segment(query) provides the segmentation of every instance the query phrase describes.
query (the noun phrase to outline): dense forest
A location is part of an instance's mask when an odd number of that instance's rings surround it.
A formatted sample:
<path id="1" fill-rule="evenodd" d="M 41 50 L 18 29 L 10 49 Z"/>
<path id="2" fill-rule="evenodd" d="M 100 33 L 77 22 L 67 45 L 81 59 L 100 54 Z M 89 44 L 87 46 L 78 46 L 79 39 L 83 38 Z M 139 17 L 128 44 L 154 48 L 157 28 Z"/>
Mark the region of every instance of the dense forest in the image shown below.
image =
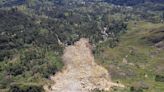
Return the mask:
<path id="1" fill-rule="evenodd" d="M 125 5 L 132 6 L 140 4 L 149 3 L 164 3 L 164 1 L 162 0 L 104 0 L 107 2 L 119 5 Z"/>
<path id="2" fill-rule="evenodd" d="M 113 91 L 118 92 L 121 90 L 121 92 L 163 92 L 164 90 L 163 84 L 164 80 L 164 68 L 162 68 L 164 64 L 163 59 L 164 52 L 162 51 L 164 47 L 163 43 L 164 41 L 164 1 L 162 0 L 0 0 L 0 92 L 40 92 L 44 91 L 42 87 L 49 80 L 49 76 L 55 74 L 62 69 L 63 65 L 61 58 L 64 47 L 72 44 L 81 38 L 89 38 L 90 42 L 93 46 L 93 52 L 98 63 L 111 71 L 113 80 L 117 81 L 121 81 L 128 85 L 127 89 L 120 89 L 114 88 Z M 126 65 L 121 64 L 122 58 L 126 61 L 132 62 Z M 149 77 L 145 79 L 138 75 L 144 75 Z M 112 52 L 108 55 L 104 55 L 107 51 Z M 128 54 L 129 57 L 124 58 L 124 54 Z M 112 67 L 119 67 L 116 69 Z M 103 92 L 98 90 L 97 92 Z"/>

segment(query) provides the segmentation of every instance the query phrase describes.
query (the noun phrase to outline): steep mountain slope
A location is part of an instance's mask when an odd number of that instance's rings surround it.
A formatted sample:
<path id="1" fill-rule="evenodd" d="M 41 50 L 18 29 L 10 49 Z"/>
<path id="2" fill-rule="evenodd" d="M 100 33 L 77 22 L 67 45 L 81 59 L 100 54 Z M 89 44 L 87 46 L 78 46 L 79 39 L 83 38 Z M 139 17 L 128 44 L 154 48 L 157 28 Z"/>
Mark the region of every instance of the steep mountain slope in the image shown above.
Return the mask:
<path id="1" fill-rule="evenodd" d="M 142 2 L 142 0 L 112 0 L 108 1 L 98 0 L 0 0 L 0 51 L 0 92 L 2 89 L 6 92 L 10 91 L 11 92 L 43 92 L 43 85 L 52 82 L 50 76 L 60 77 L 60 73 L 65 78 L 72 76 L 75 77 L 81 74 L 72 74 L 73 71 L 77 72 L 76 68 L 72 68 L 70 71 L 60 72 L 64 65 L 61 59 L 65 47 L 72 45 L 81 38 L 88 38 L 90 43 L 93 45 L 93 52 L 96 63 L 94 67 L 87 63 L 86 66 L 77 68 L 83 70 L 95 72 L 97 68 L 105 72 L 104 76 L 108 75 L 107 71 L 103 68 L 99 68 L 102 64 L 109 71 L 112 80 L 119 84 L 121 82 L 126 86 L 125 89 L 121 89 L 112 87 L 111 91 L 118 92 L 118 91 L 125 92 L 145 91 L 146 92 L 163 92 L 164 72 L 163 55 L 164 57 L 163 48 L 163 39 L 164 7 L 163 0 L 148 0 L 151 2 Z M 73 53 L 80 57 L 79 51 L 83 52 L 82 49 L 75 48 L 77 49 L 71 49 L 71 54 L 68 50 L 70 56 Z M 88 56 L 83 55 L 82 59 L 88 60 Z M 94 83 L 88 82 L 87 83 L 96 85 L 95 80 Z M 60 82 L 53 85 L 60 86 Z M 90 67 L 94 69 L 88 69 L 85 67 Z M 95 89 L 96 92 L 102 90 Z M 82 78 L 88 80 L 85 76 Z M 110 78 L 104 78 L 106 79 L 110 81 Z M 72 83 L 73 79 L 69 81 Z M 77 54 L 73 51 L 77 51 Z M 80 59 L 79 61 L 85 61 Z M 54 79 L 56 81 L 60 81 L 55 79 Z M 97 80 L 102 78 L 98 78 Z"/>

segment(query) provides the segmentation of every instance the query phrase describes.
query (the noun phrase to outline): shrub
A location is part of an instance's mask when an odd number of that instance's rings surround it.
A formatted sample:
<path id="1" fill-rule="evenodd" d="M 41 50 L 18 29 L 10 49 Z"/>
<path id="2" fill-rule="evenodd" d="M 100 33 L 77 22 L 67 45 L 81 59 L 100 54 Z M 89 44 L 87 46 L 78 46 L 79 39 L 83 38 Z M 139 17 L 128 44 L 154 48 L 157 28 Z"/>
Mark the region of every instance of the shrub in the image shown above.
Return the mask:
<path id="1" fill-rule="evenodd" d="M 19 64 L 9 64 L 7 68 L 6 69 L 7 73 L 10 75 L 16 76 L 22 74 L 24 72 L 24 68 L 21 64 L 17 63 Z"/>
<path id="2" fill-rule="evenodd" d="M 164 82 L 164 76 L 160 75 L 156 75 L 155 77 L 155 81 L 160 82 Z"/>
<path id="3" fill-rule="evenodd" d="M 44 92 L 44 90 L 42 86 L 37 84 L 30 84 L 32 83 L 27 84 L 23 84 L 19 83 L 21 84 L 14 84 L 10 85 L 10 87 L 9 92 Z"/>
<path id="4" fill-rule="evenodd" d="M 133 86 L 130 88 L 130 91 L 133 92 L 143 92 L 143 89 L 141 88 L 137 88 Z"/>

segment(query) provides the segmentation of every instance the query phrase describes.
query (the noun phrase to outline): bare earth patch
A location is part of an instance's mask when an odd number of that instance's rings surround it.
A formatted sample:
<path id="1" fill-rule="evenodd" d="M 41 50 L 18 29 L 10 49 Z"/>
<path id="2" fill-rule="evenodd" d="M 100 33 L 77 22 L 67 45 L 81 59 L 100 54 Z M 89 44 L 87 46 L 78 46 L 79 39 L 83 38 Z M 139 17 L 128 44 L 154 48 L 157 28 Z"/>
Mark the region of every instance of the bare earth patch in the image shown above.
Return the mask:
<path id="1" fill-rule="evenodd" d="M 62 58 L 63 58 L 63 62 L 65 63 L 65 66 L 62 72 L 58 72 L 56 75 L 51 77 L 51 80 L 55 83 L 49 87 L 45 86 L 44 89 L 45 87 L 46 92 L 89 92 L 94 89 L 97 89 L 109 91 L 112 86 L 115 86 L 124 87 L 124 85 L 116 83 L 111 82 L 108 71 L 104 68 L 98 65 L 94 62 L 94 57 L 91 51 L 90 47 L 89 40 L 84 38 L 82 38 L 72 46 L 69 46 L 65 48 L 64 54 Z"/>

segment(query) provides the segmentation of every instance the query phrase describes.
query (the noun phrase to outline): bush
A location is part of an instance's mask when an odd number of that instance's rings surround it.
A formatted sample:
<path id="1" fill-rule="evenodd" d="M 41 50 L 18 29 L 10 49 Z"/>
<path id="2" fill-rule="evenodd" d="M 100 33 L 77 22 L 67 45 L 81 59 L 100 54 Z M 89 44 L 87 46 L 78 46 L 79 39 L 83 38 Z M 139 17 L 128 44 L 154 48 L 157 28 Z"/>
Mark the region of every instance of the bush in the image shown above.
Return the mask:
<path id="1" fill-rule="evenodd" d="M 16 76 L 22 74 L 24 72 L 24 68 L 21 64 L 17 63 L 19 64 L 9 64 L 7 68 L 6 69 L 7 73 L 10 75 Z"/>
<path id="2" fill-rule="evenodd" d="M 44 90 L 42 86 L 37 84 L 33 84 L 29 83 L 30 84 L 12 84 L 10 87 L 9 92 L 44 92 Z"/>
<path id="3" fill-rule="evenodd" d="M 133 92 L 143 92 L 143 89 L 141 88 L 137 88 L 133 86 L 130 88 L 130 91 Z"/>
<path id="4" fill-rule="evenodd" d="M 160 75 L 156 75 L 155 77 L 155 81 L 160 82 L 164 82 L 164 76 Z"/>

